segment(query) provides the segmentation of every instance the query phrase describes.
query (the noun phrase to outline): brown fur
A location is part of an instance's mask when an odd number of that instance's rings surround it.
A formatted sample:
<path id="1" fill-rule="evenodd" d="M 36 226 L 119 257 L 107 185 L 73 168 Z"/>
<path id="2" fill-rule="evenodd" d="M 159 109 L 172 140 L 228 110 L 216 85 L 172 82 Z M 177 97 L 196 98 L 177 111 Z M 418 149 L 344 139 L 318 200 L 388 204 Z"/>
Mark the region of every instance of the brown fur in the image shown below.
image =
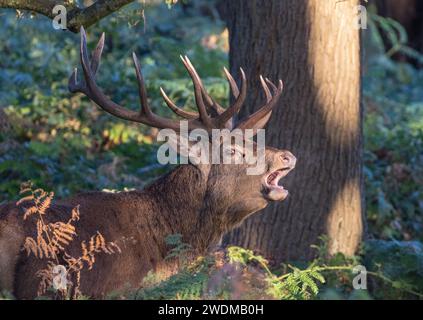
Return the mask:
<path id="1" fill-rule="evenodd" d="M 48 219 L 65 221 L 69 218 L 71 209 L 76 206 L 80 205 L 80 220 L 75 224 L 78 236 L 71 244 L 69 250 L 72 255 L 80 256 L 79 243 L 99 231 L 103 234 L 106 240 L 116 242 L 122 250 L 121 254 L 110 255 L 99 254 L 92 270 L 81 272 L 81 292 L 91 297 L 101 298 L 114 291 L 139 287 L 143 278 L 149 270 L 162 271 L 173 267 L 163 260 L 168 252 L 165 242 L 165 236 L 178 233 L 183 236 L 183 241 L 191 244 L 197 254 L 202 254 L 219 242 L 224 233 L 241 223 L 247 216 L 265 207 L 268 203 L 264 195 L 263 180 L 268 173 L 281 168 L 281 151 L 267 147 L 266 152 L 267 173 L 259 176 L 245 175 L 246 165 L 182 165 L 160 178 L 144 190 L 118 193 L 94 192 L 84 193 L 67 200 L 56 200 L 48 211 Z M 7 204 L 0 207 L 0 288 L 11 290 L 18 299 L 31 299 L 36 297 L 39 280 L 34 273 L 44 267 L 44 262 L 21 251 L 24 238 L 34 233 L 34 225 L 32 219 L 22 220 L 23 210 L 13 204 Z"/>

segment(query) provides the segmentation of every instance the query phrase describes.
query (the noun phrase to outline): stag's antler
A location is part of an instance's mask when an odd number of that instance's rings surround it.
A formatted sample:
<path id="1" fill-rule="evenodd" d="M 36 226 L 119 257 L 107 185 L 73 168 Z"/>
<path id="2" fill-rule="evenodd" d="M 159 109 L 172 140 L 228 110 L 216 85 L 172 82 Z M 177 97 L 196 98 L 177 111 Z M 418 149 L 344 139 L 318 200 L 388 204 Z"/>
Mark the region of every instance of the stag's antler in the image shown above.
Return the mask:
<path id="1" fill-rule="evenodd" d="M 179 132 L 180 125 L 179 121 L 165 118 L 153 113 L 148 103 L 146 89 L 139 62 L 134 52 L 133 59 L 136 73 L 141 104 L 141 108 L 138 112 L 125 108 L 114 102 L 104 94 L 95 81 L 95 76 L 98 70 L 104 45 L 104 32 L 102 35 L 89 61 L 85 30 L 81 26 L 81 34 L 80 57 L 85 81 L 78 82 L 76 67 L 69 80 L 69 91 L 74 92 L 80 92 L 84 94 L 108 113 L 123 119 L 141 123 L 158 128 L 169 128 Z M 200 128 L 210 131 L 214 128 L 232 128 L 232 118 L 240 109 L 245 101 L 247 90 L 247 83 L 244 71 L 240 68 L 242 84 L 240 90 L 230 73 L 224 68 L 225 74 L 235 100 L 233 104 L 224 110 L 207 92 L 197 72 L 188 57 L 180 57 L 193 82 L 195 98 L 198 112 L 188 112 L 178 107 L 166 94 L 161 87 L 160 91 L 168 107 L 178 115 L 188 120 L 188 126 L 189 130 Z M 243 129 L 251 128 L 258 129 L 264 127 L 281 94 L 283 86 L 281 79 L 277 88 L 268 78 L 264 79 L 260 76 L 261 83 L 266 96 L 266 104 L 253 114 L 236 126 L 236 128 Z M 272 95 L 268 85 L 273 89 Z"/>

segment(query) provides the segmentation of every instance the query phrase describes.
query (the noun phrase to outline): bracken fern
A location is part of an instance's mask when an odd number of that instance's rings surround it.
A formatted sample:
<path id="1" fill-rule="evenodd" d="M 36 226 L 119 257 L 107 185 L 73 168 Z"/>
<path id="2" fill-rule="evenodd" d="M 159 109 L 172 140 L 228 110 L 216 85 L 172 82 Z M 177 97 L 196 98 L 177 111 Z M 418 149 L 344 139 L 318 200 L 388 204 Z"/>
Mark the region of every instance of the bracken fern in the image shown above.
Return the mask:
<path id="1" fill-rule="evenodd" d="M 108 254 L 121 253 L 120 247 L 113 242 L 107 242 L 100 232 L 92 236 L 88 242 L 84 241 L 81 242 L 81 255 L 78 257 L 74 257 L 67 252 L 67 248 L 77 235 L 74 223 L 80 219 L 79 206 L 74 207 L 71 211 L 70 218 L 65 222 L 61 221 L 51 222 L 47 223 L 44 218 L 48 213 L 54 197 L 54 192 L 47 192 L 42 189 L 33 189 L 32 182 L 22 183 L 20 194 L 24 196 L 16 203 L 25 209 L 23 219 L 26 220 L 33 215 L 36 219 L 36 235 L 26 237 L 23 248 L 27 253 L 27 255 L 33 254 L 37 259 L 47 259 L 46 267 L 38 271 L 36 274 L 40 279 L 37 295 L 40 296 L 45 294 L 48 289 L 52 287 L 56 290 L 59 298 L 78 298 L 81 294 L 79 290 L 80 286 L 81 272 L 85 267 L 90 271 L 95 263 L 95 254 L 102 252 Z M 64 266 L 58 261 L 64 260 Z M 64 280 L 59 276 L 65 275 Z M 30 204 L 30 207 L 23 206 Z"/>

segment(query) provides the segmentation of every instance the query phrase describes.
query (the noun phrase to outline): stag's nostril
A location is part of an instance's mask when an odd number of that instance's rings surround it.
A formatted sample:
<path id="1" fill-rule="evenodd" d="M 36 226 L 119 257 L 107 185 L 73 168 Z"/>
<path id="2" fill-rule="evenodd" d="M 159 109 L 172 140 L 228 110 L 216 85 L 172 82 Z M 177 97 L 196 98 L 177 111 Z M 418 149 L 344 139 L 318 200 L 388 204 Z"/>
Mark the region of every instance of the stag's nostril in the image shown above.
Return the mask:
<path id="1" fill-rule="evenodd" d="M 280 157 L 282 161 L 285 165 L 295 165 L 296 160 L 295 156 L 291 155 L 293 154 L 289 152 L 284 152 L 280 154 Z"/>

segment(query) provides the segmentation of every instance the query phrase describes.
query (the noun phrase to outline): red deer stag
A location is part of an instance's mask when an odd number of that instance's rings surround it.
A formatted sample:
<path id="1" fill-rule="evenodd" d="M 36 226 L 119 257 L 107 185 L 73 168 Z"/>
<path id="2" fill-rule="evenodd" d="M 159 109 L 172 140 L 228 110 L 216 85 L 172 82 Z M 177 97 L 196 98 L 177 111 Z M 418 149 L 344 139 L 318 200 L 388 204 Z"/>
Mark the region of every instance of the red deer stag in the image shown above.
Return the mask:
<path id="1" fill-rule="evenodd" d="M 80 252 L 79 243 L 99 231 L 109 240 L 117 243 L 123 252 L 115 255 L 99 255 L 92 271 L 82 271 L 80 289 L 82 293 L 94 298 L 105 297 L 108 293 L 131 286 L 137 288 L 148 271 L 166 269 L 168 261 L 163 260 L 169 251 L 164 239 L 170 234 L 181 234 L 184 242 L 189 243 L 197 254 L 204 254 L 209 249 L 218 244 L 224 234 L 238 225 L 248 216 L 266 207 L 270 202 L 284 200 L 288 193 L 278 182 L 295 166 L 296 158 L 288 151 L 265 147 L 265 172 L 259 175 L 247 175 L 246 171 L 250 164 L 192 164 L 180 165 L 142 190 L 116 193 L 92 192 L 79 194 L 70 199 L 53 201 L 47 216 L 64 222 L 69 216 L 71 209 L 79 204 L 80 220 L 76 223 L 77 241 L 71 244 L 70 251 Z M 201 128 L 209 132 L 213 129 L 260 129 L 265 126 L 282 92 L 282 81 L 276 86 L 267 79 L 260 78 L 266 98 L 264 105 L 254 113 L 233 127 L 231 119 L 239 110 L 246 97 L 246 78 L 241 68 L 242 84 L 240 90 L 230 74 L 224 70 L 236 101 L 225 110 L 208 95 L 196 71 L 187 57 L 181 59 L 193 82 L 198 113 L 186 111 L 177 107 L 161 89 L 162 96 L 170 109 L 187 120 L 189 130 Z M 33 225 L 22 219 L 23 208 L 11 203 L 0 207 L 0 288 L 13 292 L 18 299 L 35 298 L 39 282 L 36 272 L 44 267 L 42 260 L 27 255 L 21 249 L 25 236 L 32 231 Z M 80 58 L 85 81 L 78 82 L 76 68 L 69 81 L 69 91 L 83 93 L 105 111 L 117 117 L 161 129 L 168 128 L 179 131 L 180 121 L 163 118 L 153 113 L 149 106 L 143 78 L 137 58 L 133 56 L 141 103 L 141 111 L 127 109 L 109 99 L 98 86 L 95 79 L 100 63 L 104 42 L 104 33 L 90 59 L 88 55 L 85 30 L 81 28 Z M 243 149 L 231 149 L 231 155 L 242 154 Z"/>

